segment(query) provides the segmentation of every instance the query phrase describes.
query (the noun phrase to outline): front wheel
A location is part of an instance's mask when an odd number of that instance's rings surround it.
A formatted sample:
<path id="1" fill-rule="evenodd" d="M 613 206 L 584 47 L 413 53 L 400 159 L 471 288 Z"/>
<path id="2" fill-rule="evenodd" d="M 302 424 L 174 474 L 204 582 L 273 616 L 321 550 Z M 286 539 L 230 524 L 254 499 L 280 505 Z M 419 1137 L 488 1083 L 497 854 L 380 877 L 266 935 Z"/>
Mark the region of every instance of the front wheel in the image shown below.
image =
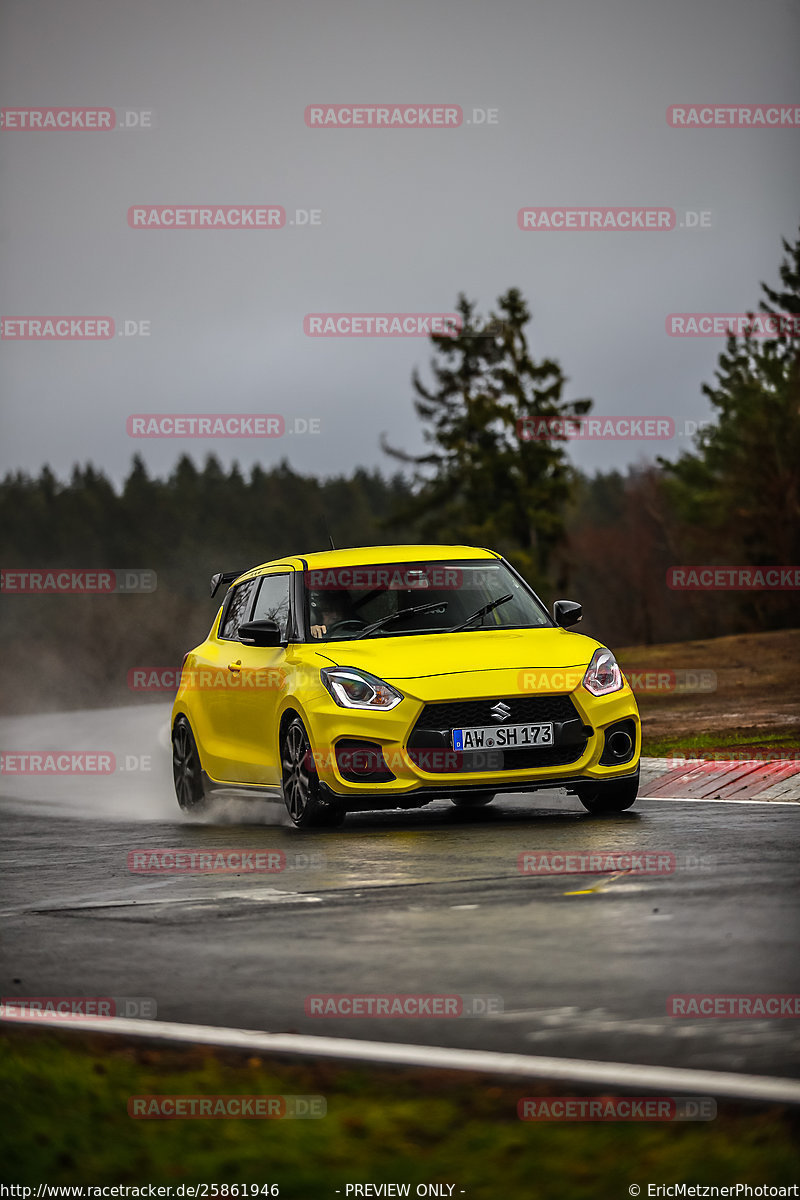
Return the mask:
<path id="1" fill-rule="evenodd" d="M 640 779 L 638 770 L 635 776 L 614 782 L 602 782 L 576 790 L 579 800 L 590 813 L 597 815 L 616 813 L 629 809 L 637 798 Z"/>
<path id="2" fill-rule="evenodd" d="M 281 757 L 283 797 L 290 817 L 295 826 L 304 829 L 316 827 L 336 827 L 342 824 L 346 814 L 343 806 L 332 803 L 327 805 L 322 801 L 319 780 L 308 736 L 301 720 L 297 717 L 291 721 L 281 739 Z"/>
<path id="3" fill-rule="evenodd" d="M 457 796 L 451 797 L 451 801 L 456 807 L 471 808 L 476 808 L 485 806 L 491 803 L 495 798 L 496 794 L 489 792 L 478 792 L 480 793 L 465 794 L 461 796 Z"/>
<path id="4" fill-rule="evenodd" d="M 202 812 L 208 807 L 209 801 L 203 784 L 201 764 L 197 747 L 189 722 L 182 716 L 177 719 L 172 734 L 173 766 L 173 778 L 176 795 L 180 808 L 187 812 Z"/>

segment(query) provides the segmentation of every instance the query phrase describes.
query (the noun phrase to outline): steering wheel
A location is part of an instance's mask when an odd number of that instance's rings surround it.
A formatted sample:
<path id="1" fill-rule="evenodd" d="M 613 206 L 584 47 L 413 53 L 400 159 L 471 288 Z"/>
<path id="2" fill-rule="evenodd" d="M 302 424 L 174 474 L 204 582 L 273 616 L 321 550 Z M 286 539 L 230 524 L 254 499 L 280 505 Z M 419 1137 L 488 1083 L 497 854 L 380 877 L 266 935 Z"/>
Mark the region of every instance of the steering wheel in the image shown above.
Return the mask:
<path id="1" fill-rule="evenodd" d="M 364 622 L 359 618 L 354 619 L 343 619 L 335 622 L 327 627 L 327 634 L 337 631 L 348 629 L 364 629 Z"/>

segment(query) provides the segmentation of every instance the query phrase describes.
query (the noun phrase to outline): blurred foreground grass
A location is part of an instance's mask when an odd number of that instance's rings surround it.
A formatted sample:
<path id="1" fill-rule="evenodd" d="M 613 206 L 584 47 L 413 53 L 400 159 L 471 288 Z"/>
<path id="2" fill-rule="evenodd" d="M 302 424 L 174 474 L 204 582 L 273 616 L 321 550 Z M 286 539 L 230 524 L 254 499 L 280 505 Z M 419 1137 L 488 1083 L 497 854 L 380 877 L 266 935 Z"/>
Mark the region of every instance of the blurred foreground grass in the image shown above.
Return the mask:
<path id="1" fill-rule="evenodd" d="M 789 1184 L 800 1179 L 798 1112 L 787 1109 L 722 1104 L 716 1121 L 707 1123 L 521 1123 L 515 1111 L 520 1097 L 557 1095 L 556 1089 L 438 1071 L 388 1070 L 270 1061 L 206 1049 L 155 1049 L 81 1035 L 55 1035 L 20 1029 L 0 1034 L 0 1162 L 3 1180 L 16 1183 L 109 1184 L 252 1183 L 280 1185 L 280 1197 L 320 1200 L 353 1183 L 408 1183 L 413 1197 L 418 1184 L 451 1183 L 470 1200 L 566 1197 L 576 1200 L 626 1197 L 630 1183 L 639 1183 L 645 1197 L 648 1183 Z M 134 1120 L 126 1114 L 129 1095 L 175 1094 L 312 1094 L 326 1097 L 327 1117 L 315 1120 Z M 559 1094 L 582 1094 L 580 1087 Z"/>

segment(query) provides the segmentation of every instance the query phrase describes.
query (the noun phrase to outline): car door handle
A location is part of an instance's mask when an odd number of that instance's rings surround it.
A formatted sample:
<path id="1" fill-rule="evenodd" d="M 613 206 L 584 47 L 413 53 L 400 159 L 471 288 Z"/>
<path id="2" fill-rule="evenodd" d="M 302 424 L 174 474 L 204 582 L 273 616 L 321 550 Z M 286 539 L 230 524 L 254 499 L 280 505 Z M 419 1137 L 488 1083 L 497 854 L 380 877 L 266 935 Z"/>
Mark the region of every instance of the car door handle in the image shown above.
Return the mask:
<path id="1" fill-rule="evenodd" d="M 236 661 L 228 664 L 228 670 L 233 673 L 237 673 L 241 672 L 242 668 L 242 663 L 240 659 Z"/>

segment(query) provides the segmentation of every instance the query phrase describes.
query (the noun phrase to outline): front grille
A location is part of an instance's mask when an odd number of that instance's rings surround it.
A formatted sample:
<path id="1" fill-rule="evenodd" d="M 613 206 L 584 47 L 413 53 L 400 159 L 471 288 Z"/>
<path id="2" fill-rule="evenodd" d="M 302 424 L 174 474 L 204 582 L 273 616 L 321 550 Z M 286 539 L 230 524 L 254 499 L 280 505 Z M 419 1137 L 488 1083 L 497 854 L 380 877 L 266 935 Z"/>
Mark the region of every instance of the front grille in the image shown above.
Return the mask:
<path id="1" fill-rule="evenodd" d="M 481 726 L 490 726 L 498 724 L 491 715 L 491 707 L 500 699 L 511 709 L 511 713 L 504 725 L 581 720 L 580 716 L 570 697 L 566 695 L 547 695 L 543 696 L 492 697 L 482 700 L 460 701 L 427 704 L 416 722 L 415 729 L 447 729 Z"/>
<path id="2" fill-rule="evenodd" d="M 408 740 L 409 755 L 424 770 L 434 773 L 448 772 L 509 771 L 563 766 L 577 761 L 584 754 L 591 729 L 585 726 L 572 700 L 566 695 L 494 697 L 483 700 L 432 703 L 425 706 Z M 553 721 L 556 744 L 552 746 L 509 748 L 455 753 L 451 748 L 450 733 L 455 728 L 537 723 Z M 508 720 L 498 724 L 489 711 L 499 698 L 512 710 Z M 559 726 L 572 723 L 562 734 Z"/>
<path id="3" fill-rule="evenodd" d="M 424 771 L 431 773 L 466 773 L 544 768 L 565 765 L 577 761 L 585 751 L 586 740 L 579 745 L 544 747 L 529 747 L 513 749 L 456 752 L 451 750 L 409 746 L 409 758 Z"/>
<path id="4" fill-rule="evenodd" d="M 542 768 L 566 765 L 576 761 L 584 754 L 586 746 L 585 740 L 579 745 L 572 745 L 563 747 L 531 748 L 504 750 L 504 761 L 502 769 L 507 770 L 517 770 L 529 768 Z"/>

